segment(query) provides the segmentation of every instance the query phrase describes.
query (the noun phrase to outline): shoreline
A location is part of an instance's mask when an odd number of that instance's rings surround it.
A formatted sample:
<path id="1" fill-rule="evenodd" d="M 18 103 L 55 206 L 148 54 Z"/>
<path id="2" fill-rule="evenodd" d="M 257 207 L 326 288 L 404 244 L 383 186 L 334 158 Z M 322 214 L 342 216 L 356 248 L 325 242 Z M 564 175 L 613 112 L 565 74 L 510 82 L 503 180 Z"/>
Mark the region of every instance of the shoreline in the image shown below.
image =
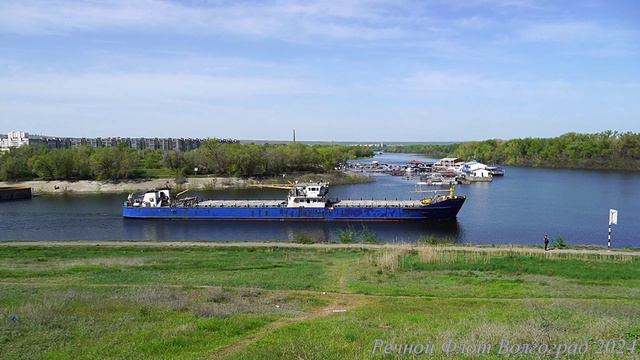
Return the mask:
<path id="1" fill-rule="evenodd" d="M 491 164 L 502 167 L 532 168 L 535 169 L 562 170 L 604 172 L 631 173 L 637 173 L 640 171 L 640 167 L 592 167 L 574 166 L 558 164 L 557 165 L 545 164 L 541 164 L 519 163 L 515 164 L 495 163 Z M 438 155 L 426 153 L 414 152 L 399 152 L 387 151 L 384 153 L 395 154 L 408 154 L 422 156 L 432 160 L 437 160 L 443 157 L 450 157 L 455 156 L 450 154 Z"/>
<path id="2" fill-rule="evenodd" d="M 109 181 L 83 180 L 74 181 L 58 180 L 47 181 L 43 180 L 34 180 L 11 183 L 0 182 L 0 186 L 7 185 L 30 187 L 34 195 L 58 195 L 81 194 L 122 193 L 138 192 L 161 187 L 182 188 L 189 188 L 193 190 L 208 190 L 245 187 L 251 184 L 257 184 L 257 182 L 248 179 L 232 178 L 211 177 L 203 178 L 199 177 L 197 178 L 186 178 L 187 183 L 178 184 L 174 178 L 143 179 L 114 182 Z"/>
<path id="3" fill-rule="evenodd" d="M 169 187 L 175 189 L 185 189 L 205 191 L 238 188 L 245 188 L 252 185 L 274 184 L 276 178 L 261 179 L 232 177 L 221 177 L 211 176 L 209 177 L 187 177 L 185 183 L 177 183 L 175 178 L 154 178 L 125 180 L 116 182 L 112 181 L 82 180 L 73 181 L 63 180 L 33 180 L 17 182 L 0 182 L 0 186 L 12 186 L 29 187 L 34 195 L 55 195 L 125 193 L 139 192 L 162 187 Z M 372 178 L 351 172 L 345 172 L 338 174 L 303 174 L 299 176 L 291 176 L 292 179 L 302 179 L 306 181 L 315 177 L 319 180 L 326 181 L 334 185 L 353 184 L 371 182 Z"/>
<path id="4" fill-rule="evenodd" d="M 257 242 L 247 241 L 242 242 L 236 241 L 228 242 L 194 241 L 138 241 L 116 240 L 76 240 L 62 241 L 58 240 L 30 241 L 21 240 L 15 241 L 0 241 L 0 247 L 136 247 L 175 248 L 203 247 L 220 248 L 228 247 L 237 248 L 282 248 L 305 249 L 344 249 L 367 250 L 399 249 L 412 250 L 427 248 L 434 248 L 447 252 L 477 252 L 490 253 L 511 252 L 525 255 L 542 254 L 562 254 L 640 257 L 640 249 L 630 248 L 613 249 L 609 250 L 605 247 L 599 247 L 591 246 L 546 250 L 533 245 L 435 245 L 413 244 L 382 244 L 360 243 L 323 243 L 305 244 L 292 242 L 268 241 L 261 241 Z"/>

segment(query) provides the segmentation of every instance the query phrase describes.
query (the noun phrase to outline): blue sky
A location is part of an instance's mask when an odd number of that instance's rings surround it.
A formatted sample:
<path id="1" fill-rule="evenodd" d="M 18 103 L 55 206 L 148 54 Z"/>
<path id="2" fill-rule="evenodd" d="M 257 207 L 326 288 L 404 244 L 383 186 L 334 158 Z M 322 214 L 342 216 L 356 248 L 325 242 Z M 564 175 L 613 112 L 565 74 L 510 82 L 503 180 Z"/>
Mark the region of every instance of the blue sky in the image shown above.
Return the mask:
<path id="1" fill-rule="evenodd" d="M 545 1 L 523 0 L 411 1 L 407 0 L 281 1 L 153 1 L 149 0 L 81 1 L 4 0 L 0 2 L 0 132 L 19 130 L 60 136 L 130 136 L 231 137 L 245 139 L 288 139 L 294 127 L 301 140 L 336 140 L 440 141 L 558 135 L 569 131 L 590 132 L 605 130 L 640 131 L 640 1 Z"/>

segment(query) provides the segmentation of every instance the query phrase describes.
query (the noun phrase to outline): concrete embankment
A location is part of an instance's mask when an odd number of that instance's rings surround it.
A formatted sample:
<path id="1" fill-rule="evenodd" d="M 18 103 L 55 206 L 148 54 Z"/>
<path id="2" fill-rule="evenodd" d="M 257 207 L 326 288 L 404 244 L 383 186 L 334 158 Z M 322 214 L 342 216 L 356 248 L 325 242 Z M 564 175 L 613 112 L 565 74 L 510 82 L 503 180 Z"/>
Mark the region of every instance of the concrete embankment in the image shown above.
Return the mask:
<path id="1" fill-rule="evenodd" d="M 30 199 L 32 196 L 32 192 L 30 187 L 20 186 L 0 186 L 0 201 L 22 200 L 26 199 Z"/>

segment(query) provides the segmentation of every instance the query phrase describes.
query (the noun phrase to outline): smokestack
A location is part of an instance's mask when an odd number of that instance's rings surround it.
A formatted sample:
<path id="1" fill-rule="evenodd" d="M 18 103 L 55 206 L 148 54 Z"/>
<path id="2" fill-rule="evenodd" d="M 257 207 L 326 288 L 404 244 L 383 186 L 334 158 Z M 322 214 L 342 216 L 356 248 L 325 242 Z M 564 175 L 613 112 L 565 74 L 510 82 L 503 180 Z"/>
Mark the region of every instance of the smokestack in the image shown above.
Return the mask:
<path id="1" fill-rule="evenodd" d="M 293 142 L 295 145 L 296 141 L 296 132 L 294 128 L 293 130 Z"/>

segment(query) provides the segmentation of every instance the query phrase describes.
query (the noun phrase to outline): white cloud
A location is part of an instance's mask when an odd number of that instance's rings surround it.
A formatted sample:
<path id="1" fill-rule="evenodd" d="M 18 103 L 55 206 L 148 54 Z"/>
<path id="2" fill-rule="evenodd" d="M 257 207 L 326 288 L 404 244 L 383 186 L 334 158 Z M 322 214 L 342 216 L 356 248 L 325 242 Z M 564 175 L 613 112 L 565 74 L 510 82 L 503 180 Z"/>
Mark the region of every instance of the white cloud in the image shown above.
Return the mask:
<path id="1" fill-rule="evenodd" d="M 639 40 L 637 32 L 578 19 L 562 21 L 549 20 L 549 4 L 528 0 L 472 0 L 453 3 L 441 1 L 423 2 L 412 0 L 349 0 L 341 1 L 319 0 L 270 0 L 251 2 L 218 1 L 185 2 L 154 0 L 94 0 L 88 1 L 46 0 L 0 0 L 0 32 L 34 35 L 64 34 L 82 31 L 103 33 L 109 30 L 123 30 L 155 33 L 201 35 L 222 37 L 236 35 L 257 38 L 271 38 L 288 41 L 349 40 L 367 44 L 377 41 L 386 41 L 388 45 L 449 43 L 454 47 L 472 49 L 481 46 L 469 46 L 468 38 L 474 38 L 474 45 L 489 44 L 506 34 L 516 34 L 516 40 L 526 45 L 532 42 L 578 42 L 595 46 L 599 52 L 623 52 Z M 469 9 L 483 9 L 475 15 L 469 15 Z M 439 15 L 445 8 L 446 16 Z"/>
<path id="2" fill-rule="evenodd" d="M 370 40 L 394 37 L 401 33 L 399 29 L 389 26 L 385 20 L 388 4 L 384 2 L 368 1 L 347 1 L 343 2 L 321 1 L 269 1 L 252 3 L 216 2 L 197 6 L 168 1 L 140 0 L 134 1 L 117 0 L 109 2 L 103 1 L 51 1 L 33 0 L 21 2 L 4 1 L 0 3 L 0 31 L 24 34 L 41 34 L 62 33 L 81 30 L 92 30 L 108 28 L 151 29 L 162 32 L 179 33 L 215 34 L 228 33 L 261 37 L 278 35 L 282 37 L 321 36 L 329 38 Z"/>
<path id="3" fill-rule="evenodd" d="M 305 93 L 311 91 L 297 80 L 260 77 L 249 78 L 216 76 L 195 74 L 121 73 L 112 74 L 96 73 L 87 74 L 67 73 L 44 74 L 0 78 L 0 94 L 4 96 L 44 98 L 86 98 L 136 100 L 147 100 L 152 102 L 191 99 L 225 99 L 252 96 Z"/>
<path id="4" fill-rule="evenodd" d="M 557 44 L 563 46 L 558 51 L 562 53 L 569 53 L 578 56 L 601 57 L 613 57 L 628 56 L 640 53 L 640 34 L 637 30 L 601 24 L 595 22 L 577 21 L 565 21 L 561 22 L 547 22 L 531 24 L 523 28 L 517 40 L 527 43 L 536 43 Z"/>
<path id="5" fill-rule="evenodd" d="M 505 86 L 505 82 L 487 78 L 481 75 L 466 73 L 457 73 L 441 71 L 420 71 L 403 79 L 395 85 L 410 91 L 427 93 L 460 92 L 483 92 L 485 95 L 488 90 L 493 90 Z"/>
<path id="6" fill-rule="evenodd" d="M 286 63 L 243 57 L 217 55 L 213 56 L 192 51 L 174 51 L 164 49 L 153 51 L 132 51 L 126 52 L 118 51 L 96 50 L 86 51 L 83 69 L 73 68 L 68 70 L 75 72 L 114 72 L 112 71 L 173 73 L 194 72 L 211 75 L 220 74 L 227 76 L 239 75 L 244 76 L 253 76 L 268 73 L 271 78 L 283 73 L 289 76 L 302 70 L 293 62 Z M 23 73 L 40 72 L 38 68 L 32 68 L 32 64 L 23 64 Z"/>
<path id="7" fill-rule="evenodd" d="M 522 33 L 523 39 L 529 41 L 537 41 L 548 42 L 546 41 L 559 42 L 581 40 L 586 40 L 591 39 L 595 36 L 600 37 L 602 33 L 603 29 L 592 23 L 586 22 L 573 21 L 569 22 L 541 23 L 531 25 L 525 28 Z"/>
<path id="8" fill-rule="evenodd" d="M 524 99 L 528 98 L 541 100 L 546 99 L 579 98 L 589 95 L 604 94 L 625 94 L 629 95 L 640 91 L 640 84 L 636 81 L 601 81 L 575 80 L 552 78 L 546 78 L 534 80 L 530 79 L 510 79 L 494 77 L 475 73 L 458 73 L 443 71 L 420 71 L 399 80 L 388 83 L 389 87 L 398 91 L 406 91 L 418 94 L 430 95 L 441 95 L 445 97 L 466 96 L 472 96 L 476 98 L 519 98 Z"/>
<path id="9" fill-rule="evenodd" d="M 457 26 L 462 28 L 474 30 L 478 30 L 485 29 L 496 24 L 495 20 L 486 17 L 476 16 L 470 16 L 472 17 L 467 17 L 460 19 L 455 22 Z"/>

